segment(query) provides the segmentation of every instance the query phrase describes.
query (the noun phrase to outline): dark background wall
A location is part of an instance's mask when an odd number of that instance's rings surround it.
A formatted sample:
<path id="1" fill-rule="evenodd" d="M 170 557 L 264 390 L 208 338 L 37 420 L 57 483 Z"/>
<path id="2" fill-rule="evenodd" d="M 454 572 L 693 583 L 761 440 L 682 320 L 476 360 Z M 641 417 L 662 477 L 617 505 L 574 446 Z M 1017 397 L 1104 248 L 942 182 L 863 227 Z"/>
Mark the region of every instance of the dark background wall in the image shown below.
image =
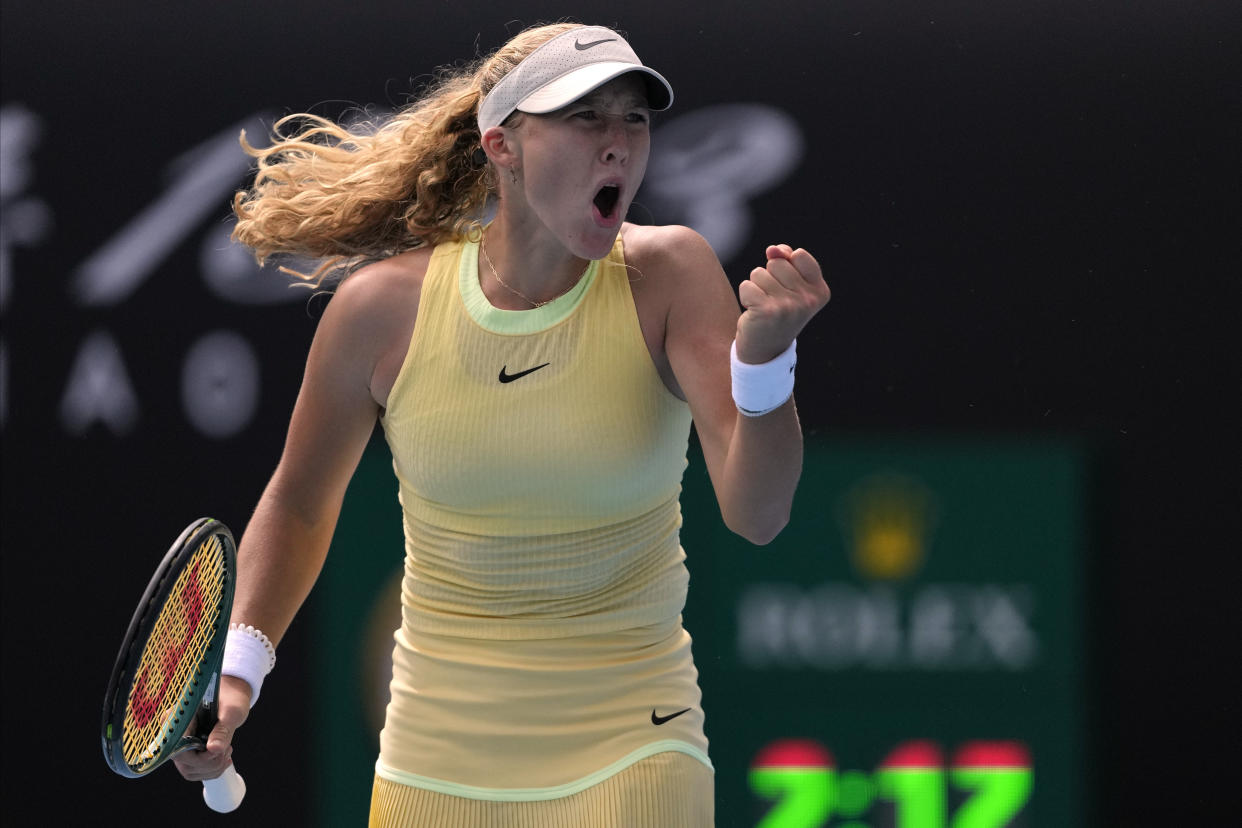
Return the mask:
<path id="1" fill-rule="evenodd" d="M 801 341 L 799 406 L 809 433 L 1062 435 L 1086 440 L 1094 459 L 1087 643 L 1093 690 L 1088 717 L 1098 824 L 1135 825 L 1207 811 L 1221 797 L 1208 758 L 1238 704 L 1220 671 L 1236 658 L 1228 567 L 1236 556 L 1239 259 L 1239 14 L 1237 4 L 1152 2 L 770 2 L 725 9 L 690 4 L 514 3 L 502 9 L 450 2 L 345 4 L 320 2 L 142 4 L 4 1 L 2 27 L 4 133 L 2 290 L 4 809 L 48 807 L 70 824 L 105 824 L 108 808 L 186 808 L 190 820 L 207 819 L 170 770 L 136 784 L 109 775 L 97 752 L 98 705 L 116 644 L 154 558 L 192 517 L 213 513 L 240 531 L 277 457 L 315 319 L 304 297 L 246 293 L 246 266 L 226 254 L 225 201 L 246 170 L 233 145 L 238 127 L 291 110 L 340 114 L 350 103 L 392 107 L 435 67 L 493 48 L 526 24 L 568 16 L 625 28 L 642 56 L 673 80 L 680 114 L 720 104 L 759 103 L 792 117 L 804 142 L 797 167 L 748 200 L 754 223 L 725 266 L 736 282 L 758 261 L 765 242 L 787 241 L 816 251 L 834 288 L 834 302 Z M 282 645 L 280 672 L 248 728 L 244 748 L 264 779 L 232 824 L 297 824 L 309 814 L 309 703 L 301 691 L 313 642 L 303 624 Z M 194 412 L 236 409 L 251 386 L 217 366 L 247 364 L 255 395 L 247 416 L 207 434 Z M 646 221 L 689 221 L 677 208 L 648 191 Z"/>

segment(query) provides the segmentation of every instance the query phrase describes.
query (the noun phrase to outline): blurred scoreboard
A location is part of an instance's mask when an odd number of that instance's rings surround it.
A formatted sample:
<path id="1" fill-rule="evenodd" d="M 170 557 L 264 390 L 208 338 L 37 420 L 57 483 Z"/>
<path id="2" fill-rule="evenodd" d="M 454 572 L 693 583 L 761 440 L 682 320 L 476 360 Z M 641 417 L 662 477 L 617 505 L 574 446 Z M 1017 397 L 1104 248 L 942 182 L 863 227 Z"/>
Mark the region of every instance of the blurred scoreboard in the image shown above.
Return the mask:
<path id="1" fill-rule="evenodd" d="M 950 824 L 963 828 L 988 828 L 1026 824 L 1027 805 L 1033 790 L 1033 772 L 1028 751 L 1022 743 L 1010 741 L 976 741 L 960 747 L 946 769 L 944 755 L 936 743 L 914 739 L 897 746 L 872 773 L 837 769 L 833 756 L 819 743 L 808 740 L 779 740 L 767 746 L 756 759 L 749 774 L 749 788 L 758 798 L 776 803 L 757 823 L 763 826 L 822 826 L 837 815 L 841 826 L 913 826 L 939 828 Z"/>
<path id="2" fill-rule="evenodd" d="M 684 541 L 692 577 L 686 620 L 700 671 L 711 751 L 717 769 L 718 825 L 772 828 L 1004 828 L 1083 825 L 1089 812 L 1083 780 L 1087 694 L 1084 664 L 1084 557 L 1087 553 L 1085 465 L 1073 444 L 1030 439 L 811 439 L 791 524 L 771 546 L 756 548 L 721 528 L 705 477 L 687 472 Z"/>
<path id="3" fill-rule="evenodd" d="M 684 485 L 683 543 L 692 580 L 684 621 L 694 640 L 717 784 L 717 825 L 771 828 L 1030 828 L 1087 824 L 1083 569 L 1087 546 L 1085 462 L 1073 443 L 1032 439 L 808 438 L 804 470 L 791 523 L 772 545 L 755 547 L 724 529 L 700 456 L 693 450 Z M 398 624 L 402 539 L 391 460 L 381 439 L 374 441 L 353 480 L 322 581 L 312 601 L 326 661 L 316 669 L 320 772 L 320 825 L 352 824 L 366 812 L 390 665 L 392 631 Z"/>

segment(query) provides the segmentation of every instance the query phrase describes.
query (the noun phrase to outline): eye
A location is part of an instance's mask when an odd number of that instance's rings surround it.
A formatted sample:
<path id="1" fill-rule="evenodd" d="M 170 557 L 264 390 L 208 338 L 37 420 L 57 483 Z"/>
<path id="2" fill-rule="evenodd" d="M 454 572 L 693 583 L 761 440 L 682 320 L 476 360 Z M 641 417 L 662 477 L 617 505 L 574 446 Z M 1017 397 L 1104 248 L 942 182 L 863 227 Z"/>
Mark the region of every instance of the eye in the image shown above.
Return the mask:
<path id="1" fill-rule="evenodd" d="M 626 118 L 629 123 L 638 124 L 647 124 L 650 119 L 648 113 L 644 112 L 632 112 L 627 115 Z"/>
<path id="2" fill-rule="evenodd" d="M 596 120 L 598 117 L 597 113 L 593 110 L 581 110 L 574 113 L 572 117 L 584 120 L 591 121 Z"/>

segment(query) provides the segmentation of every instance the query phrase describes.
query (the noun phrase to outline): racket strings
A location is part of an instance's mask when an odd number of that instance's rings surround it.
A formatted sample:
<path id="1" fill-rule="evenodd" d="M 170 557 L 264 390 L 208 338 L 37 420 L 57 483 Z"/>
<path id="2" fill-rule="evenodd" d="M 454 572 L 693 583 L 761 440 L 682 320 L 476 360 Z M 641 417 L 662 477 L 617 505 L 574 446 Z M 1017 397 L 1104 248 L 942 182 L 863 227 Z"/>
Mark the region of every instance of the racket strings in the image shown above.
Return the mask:
<path id="1" fill-rule="evenodd" d="M 221 540 L 213 534 L 198 547 L 180 573 L 159 614 L 142 652 L 127 703 L 122 744 L 126 763 L 135 768 L 146 766 L 159 759 L 169 747 L 169 733 L 181 733 L 180 721 L 197 710 L 197 702 L 191 690 L 205 683 L 200 668 L 218 625 L 227 573 L 225 552 Z"/>

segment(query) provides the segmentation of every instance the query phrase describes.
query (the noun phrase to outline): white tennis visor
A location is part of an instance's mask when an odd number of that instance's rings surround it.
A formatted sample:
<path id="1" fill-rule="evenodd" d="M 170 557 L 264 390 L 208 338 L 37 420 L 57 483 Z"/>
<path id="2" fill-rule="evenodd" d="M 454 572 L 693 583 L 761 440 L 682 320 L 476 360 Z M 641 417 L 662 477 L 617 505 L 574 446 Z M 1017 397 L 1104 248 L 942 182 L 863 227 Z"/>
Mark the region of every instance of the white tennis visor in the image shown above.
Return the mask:
<path id="1" fill-rule="evenodd" d="M 539 114 L 553 111 L 569 104 L 616 77 L 629 72 L 639 72 L 646 82 L 649 108 L 657 112 L 666 109 L 673 103 L 672 87 L 663 76 L 642 64 L 633 50 L 621 35 L 609 28 L 592 26 L 574 29 L 553 38 L 535 50 L 505 76 L 488 94 L 480 104 L 478 118 L 480 133 L 499 125 L 515 111 Z"/>

